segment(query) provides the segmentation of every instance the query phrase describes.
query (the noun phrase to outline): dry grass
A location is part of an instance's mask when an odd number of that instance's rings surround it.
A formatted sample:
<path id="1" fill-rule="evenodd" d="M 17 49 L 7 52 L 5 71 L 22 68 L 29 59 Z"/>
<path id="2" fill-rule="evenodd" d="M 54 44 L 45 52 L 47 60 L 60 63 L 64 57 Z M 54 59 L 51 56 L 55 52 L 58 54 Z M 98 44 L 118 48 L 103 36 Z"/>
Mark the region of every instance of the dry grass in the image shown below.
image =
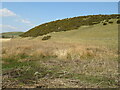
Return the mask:
<path id="1" fill-rule="evenodd" d="M 90 57 L 99 58 L 105 58 L 105 56 L 115 57 L 116 59 L 117 55 L 117 51 L 113 50 L 111 50 L 103 46 L 96 46 L 90 45 L 92 46 L 88 45 L 84 46 L 80 44 L 66 43 L 51 42 L 47 41 L 43 42 L 36 40 L 38 41 L 34 40 L 13 40 L 15 39 L 11 40 L 11 42 L 4 42 L 3 45 L 2 52 L 4 57 L 11 56 L 15 55 L 24 54 L 31 56 L 43 55 L 46 56 L 50 55 L 52 56 L 56 55 L 57 57 L 63 59 L 67 59 L 70 55 L 71 57 L 71 59 L 81 59 L 82 57 L 86 57 L 86 58 L 90 56 Z"/>
<path id="2" fill-rule="evenodd" d="M 0 38 L 0 44 L 2 42 L 6 42 L 11 40 L 11 38 L 6 39 Z"/>
<path id="3" fill-rule="evenodd" d="M 72 87 L 70 86 L 79 87 L 89 87 L 87 88 L 94 87 L 117 87 L 116 82 L 117 84 L 118 74 L 118 64 L 117 60 L 118 54 L 117 56 L 117 51 L 113 50 L 103 46 L 85 45 L 78 44 L 74 43 L 64 43 L 52 42 L 46 41 L 42 42 L 39 40 L 34 40 L 36 39 L 31 40 L 27 39 L 14 39 L 9 42 L 3 42 L 2 53 L 3 61 L 2 61 L 5 66 L 7 67 L 8 63 L 9 65 L 11 63 L 7 61 L 8 59 L 17 60 L 17 62 L 23 62 L 27 61 L 27 62 L 31 61 L 35 61 L 35 62 L 38 67 L 41 65 L 45 67 L 49 71 L 45 71 L 44 77 L 40 78 L 38 78 L 37 83 L 38 84 L 40 85 L 41 80 L 44 80 L 47 76 L 47 81 L 50 81 L 42 83 L 45 85 L 48 85 L 44 87 Z M 37 72 L 42 73 L 38 70 L 34 71 Z M 70 82 L 71 80 L 75 80 L 75 82 Z M 23 85 L 23 87 L 27 87 L 27 83 L 26 85 Z M 76 79 L 78 83 L 76 85 Z M 51 82 L 56 82 L 56 84 L 54 83 Z M 6 69 L 4 68 L 3 68 L 4 70 Z M 19 87 L 21 86 L 19 85 L 18 85 Z M 62 86 L 61 84 L 62 82 Z"/>

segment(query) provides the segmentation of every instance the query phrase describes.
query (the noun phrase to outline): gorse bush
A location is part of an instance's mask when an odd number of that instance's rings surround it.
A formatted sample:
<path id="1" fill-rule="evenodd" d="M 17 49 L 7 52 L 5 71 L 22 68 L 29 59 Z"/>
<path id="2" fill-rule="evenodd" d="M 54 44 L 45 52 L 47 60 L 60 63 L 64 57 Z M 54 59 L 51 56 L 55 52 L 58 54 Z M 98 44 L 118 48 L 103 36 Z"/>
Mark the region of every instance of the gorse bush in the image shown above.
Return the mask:
<path id="1" fill-rule="evenodd" d="M 45 36 L 41 39 L 43 40 L 47 40 L 51 38 L 51 36 Z"/>
<path id="2" fill-rule="evenodd" d="M 12 38 L 12 36 L 6 36 L 2 35 L 2 38 Z"/>
<path id="3" fill-rule="evenodd" d="M 120 20 L 117 20 L 117 24 L 120 24 Z"/>
<path id="4" fill-rule="evenodd" d="M 24 37 L 35 37 L 40 36 L 53 32 L 67 31 L 79 28 L 80 26 L 87 25 L 92 25 L 100 23 L 102 21 L 107 21 L 108 23 L 109 19 L 117 19 L 120 15 L 118 14 L 115 14 L 111 15 L 95 15 L 81 16 L 77 17 L 69 18 L 64 19 L 50 22 L 42 24 L 33 28 L 19 36 Z"/>
<path id="5" fill-rule="evenodd" d="M 114 22 L 112 21 L 107 22 L 111 24 Z"/>
<path id="6" fill-rule="evenodd" d="M 103 25 L 107 25 L 106 21 L 105 23 L 104 21 Z"/>

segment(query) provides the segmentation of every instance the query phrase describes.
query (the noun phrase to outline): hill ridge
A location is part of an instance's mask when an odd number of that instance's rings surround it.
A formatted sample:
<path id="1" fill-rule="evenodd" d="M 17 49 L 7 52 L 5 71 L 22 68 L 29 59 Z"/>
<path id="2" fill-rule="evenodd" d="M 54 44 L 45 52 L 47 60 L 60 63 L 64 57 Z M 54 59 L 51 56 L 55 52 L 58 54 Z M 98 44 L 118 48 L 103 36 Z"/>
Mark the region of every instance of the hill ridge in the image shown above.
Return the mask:
<path id="1" fill-rule="evenodd" d="M 96 15 L 80 16 L 71 18 L 67 18 L 59 20 L 48 22 L 37 26 L 24 33 L 19 36 L 24 37 L 35 37 L 40 36 L 53 32 L 67 31 L 75 29 L 77 29 L 81 26 L 86 25 L 92 25 L 97 24 L 101 22 L 103 22 L 103 24 L 107 24 L 105 23 L 110 21 L 108 20 L 115 19 L 119 19 L 120 15 L 120 14 L 103 15 L 100 14 L 101 15 Z"/>

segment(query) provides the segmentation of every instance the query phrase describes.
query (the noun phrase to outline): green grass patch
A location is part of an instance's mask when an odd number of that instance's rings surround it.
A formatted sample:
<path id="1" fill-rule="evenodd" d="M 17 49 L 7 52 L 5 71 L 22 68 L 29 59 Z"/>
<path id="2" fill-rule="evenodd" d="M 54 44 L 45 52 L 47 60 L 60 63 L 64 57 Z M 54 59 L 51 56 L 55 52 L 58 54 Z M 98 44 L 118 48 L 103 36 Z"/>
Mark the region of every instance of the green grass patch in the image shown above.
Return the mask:
<path id="1" fill-rule="evenodd" d="M 68 73 L 70 74 L 67 74 L 60 78 L 72 79 L 81 80 L 79 81 L 93 84 L 97 84 L 104 87 L 113 86 L 118 86 L 118 82 L 115 81 L 115 79 L 104 77 L 106 76 L 99 76 L 85 75 L 72 73 Z"/>

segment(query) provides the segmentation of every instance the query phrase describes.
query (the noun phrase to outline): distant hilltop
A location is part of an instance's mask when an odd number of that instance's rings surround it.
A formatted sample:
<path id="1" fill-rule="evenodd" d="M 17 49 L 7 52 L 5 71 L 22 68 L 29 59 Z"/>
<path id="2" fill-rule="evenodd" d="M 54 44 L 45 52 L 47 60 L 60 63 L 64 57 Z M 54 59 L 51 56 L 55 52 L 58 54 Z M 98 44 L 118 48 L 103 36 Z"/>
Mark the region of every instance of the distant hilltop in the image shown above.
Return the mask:
<path id="1" fill-rule="evenodd" d="M 12 38 L 17 37 L 25 32 L 3 32 L 5 33 L 0 33 L 0 37 L 5 38 Z"/>
<path id="2" fill-rule="evenodd" d="M 82 26 L 89 25 L 93 25 L 101 23 L 103 23 L 103 25 L 106 25 L 108 23 L 112 23 L 111 19 L 112 20 L 113 19 L 118 19 L 116 23 L 120 23 L 119 17 L 120 19 L 120 14 L 113 14 L 111 15 L 96 15 L 80 16 L 71 18 L 67 18 L 60 20 L 53 21 L 46 23 L 40 25 L 35 27 L 24 33 L 19 36 L 24 37 L 35 37 L 40 36 L 53 32 L 67 31 L 75 29 L 77 29 Z"/>

